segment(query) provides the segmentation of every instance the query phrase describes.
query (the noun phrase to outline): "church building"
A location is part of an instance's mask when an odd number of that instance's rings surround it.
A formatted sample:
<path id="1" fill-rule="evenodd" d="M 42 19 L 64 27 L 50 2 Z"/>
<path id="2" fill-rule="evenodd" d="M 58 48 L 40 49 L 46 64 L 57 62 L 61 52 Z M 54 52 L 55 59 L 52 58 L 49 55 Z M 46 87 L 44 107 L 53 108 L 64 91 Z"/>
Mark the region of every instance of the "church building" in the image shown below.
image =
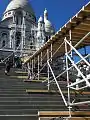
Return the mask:
<path id="1" fill-rule="evenodd" d="M 12 51 L 17 55 L 21 56 L 22 54 L 25 55 L 31 54 L 38 50 L 55 32 L 54 28 L 52 24 L 48 19 L 48 12 L 45 8 L 44 15 L 45 16 L 40 16 L 39 20 L 37 22 L 36 17 L 34 11 L 32 7 L 29 2 L 29 0 L 11 0 L 3 14 L 3 16 L 0 22 L 0 52 L 1 56 L 6 57 L 8 53 Z"/>

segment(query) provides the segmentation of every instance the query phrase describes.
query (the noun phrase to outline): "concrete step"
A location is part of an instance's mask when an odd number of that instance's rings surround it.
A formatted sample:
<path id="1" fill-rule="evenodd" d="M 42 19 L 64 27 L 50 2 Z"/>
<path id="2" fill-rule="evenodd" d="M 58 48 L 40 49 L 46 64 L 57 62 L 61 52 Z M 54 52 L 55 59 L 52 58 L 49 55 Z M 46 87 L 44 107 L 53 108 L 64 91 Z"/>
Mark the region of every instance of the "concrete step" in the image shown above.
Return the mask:
<path id="1" fill-rule="evenodd" d="M 24 82 L 24 78 L 25 76 L 27 77 L 26 73 L 19 70 L 19 71 L 12 69 L 10 76 L 5 76 L 2 70 L 1 74 L 0 75 L 0 83 L 1 81 L 0 88 L 0 115 L 8 115 L 7 120 L 15 120 L 13 119 L 22 120 L 28 120 L 28 118 L 31 120 L 38 120 L 37 114 L 38 116 L 38 111 L 67 111 L 68 109 L 64 104 L 62 99 L 60 95 L 61 94 L 55 91 L 57 91 L 57 87 L 55 83 L 53 83 L 50 85 L 50 89 L 54 89 L 55 92 L 46 92 L 45 94 L 45 90 L 47 91 L 47 83 L 42 83 L 42 81 L 32 80 L 34 81 Z M 60 82 L 61 88 L 65 89 L 63 90 L 65 91 L 67 90 L 66 85 L 66 83 L 62 82 Z M 88 93 L 83 96 L 81 95 L 80 97 L 85 99 L 88 95 L 88 99 L 90 94 Z M 81 112 L 83 110 L 90 110 L 89 108 L 80 108 Z M 75 93 L 73 91 L 72 95 L 73 99 L 75 97 Z M 30 92 L 26 93 L 26 90 L 29 90 L 27 89 L 31 90 Z M 67 92 L 64 93 L 64 94 L 66 97 L 67 100 Z M 43 90 L 44 92 L 38 92 L 38 90 L 42 91 Z M 9 115 L 15 115 L 16 115 L 16 117 L 12 116 Z M 7 119 L 5 117 L 3 118 L 1 118 L 6 120 Z M 42 78 L 45 76 L 45 73 L 43 77 Z M 73 108 L 72 110 L 74 110 Z M 34 92 L 31 92 L 32 91 Z M 22 117 L 23 116 L 25 117 Z"/>
<path id="2" fill-rule="evenodd" d="M 18 98 L 19 97 L 23 97 L 36 98 L 41 98 L 39 97 L 44 98 L 52 98 L 50 97 L 55 98 L 60 98 L 60 95 L 58 94 L 52 94 L 54 93 L 48 94 L 39 94 L 41 93 L 37 94 L 33 93 L 35 94 L 27 94 L 26 92 L 22 94 L 21 94 L 17 92 L 17 94 L 10 94 L 2 93 L 1 91 L 0 96 L 1 97 L 14 97 Z"/>
<path id="3" fill-rule="evenodd" d="M 38 116 L 36 115 L 1 115 L 0 118 L 0 120 L 38 120 Z"/>
<path id="4" fill-rule="evenodd" d="M 58 97 L 56 96 L 57 97 L 51 96 L 52 97 L 48 96 L 37 96 L 39 95 L 35 96 L 30 95 L 32 96 L 23 96 L 19 97 L 15 96 L 12 97 L 11 95 L 10 98 L 7 94 L 7 96 L 5 95 L 4 97 L 0 97 L 0 101 L 18 101 L 16 100 L 21 101 L 33 101 L 31 102 L 35 101 L 39 102 L 40 101 L 44 102 L 44 101 L 48 102 L 46 101 L 51 101 L 51 102 L 55 101 L 59 102 L 58 101 L 62 100 L 61 97 Z"/>
<path id="5" fill-rule="evenodd" d="M 0 105 L 0 109 L 39 109 L 37 110 L 42 109 L 44 110 L 45 108 L 46 110 L 51 109 L 53 110 L 56 109 L 64 110 L 67 109 L 64 105 L 58 104 L 59 105 L 54 104 L 54 105 L 49 104 L 47 105 L 48 104 L 44 105 L 37 104 L 36 103 L 34 104 L 22 105 L 16 104 L 18 105 Z"/>
<path id="6" fill-rule="evenodd" d="M 21 101 L 17 100 L 12 100 L 14 101 L 0 101 L 0 105 L 23 105 L 21 106 L 25 105 L 28 106 L 26 105 L 31 105 L 35 104 L 38 105 L 42 105 L 42 106 L 47 104 L 48 105 L 57 105 L 62 104 L 63 105 L 64 104 L 63 101 L 28 101 L 30 100 L 26 101 L 25 100 L 23 101 L 19 100 Z"/>
<path id="7" fill-rule="evenodd" d="M 8 115 L 6 116 L 11 115 L 22 115 L 20 116 L 24 115 L 22 116 L 27 115 L 37 115 L 37 111 L 39 110 L 36 109 L 29 109 L 31 108 L 27 109 L 29 108 L 25 109 L 20 109 L 22 108 L 16 109 L 12 109 L 14 108 L 10 109 L 6 108 L 8 109 L 0 109 L 0 115 Z"/>
<path id="8" fill-rule="evenodd" d="M 28 109 L 24 109 L 18 108 L 20 109 L 12 109 L 14 108 L 10 109 L 6 108 L 8 109 L 0 109 L 0 115 L 8 115 L 6 116 L 11 115 L 24 115 L 22 116 L 27 115 L 38 115 L 38 111 L 47 111 L 47 109 L 46 108 L 42 109 L 37 109 L 33 108 L 35 109 L 28 108 L 30 109 L 26 108 Z M 54 110 L 51 108 L 49 108 L 48 111 L 53 111 L 51 112 L 55 111 L 59 111 L 60 109 L 54 109 Z M 64 109 L 61 109 L 62 112 L 63 110 Z M 68 110 L 67 108 L 66 112 Z M 64 110 L 64 111 L 65 111 L 66 110 Z"/>

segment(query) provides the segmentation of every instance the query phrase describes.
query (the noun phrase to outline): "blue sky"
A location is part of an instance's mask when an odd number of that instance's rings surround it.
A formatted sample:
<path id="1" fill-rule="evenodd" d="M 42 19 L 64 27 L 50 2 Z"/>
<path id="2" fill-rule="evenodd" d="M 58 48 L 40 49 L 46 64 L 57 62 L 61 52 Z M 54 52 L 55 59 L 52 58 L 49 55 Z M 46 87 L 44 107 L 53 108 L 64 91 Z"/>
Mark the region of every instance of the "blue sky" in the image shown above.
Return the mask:
<path id="1" fill-rule="evenodd" d="M 87 4 L 90 0 L 30 0 L 33 7 L 38 18 L 40 15 L 41 14 L 42 15 L 45 8 L 46 7 L 48 11 L 49 17 L 49 18 L 55 27 L 57 31 L 58 30 L 67 22 L 67 21 L 81 9 L 83 5 Z"/>
<path id="2" fill-rule="evenodd" d="M 45 8 L 47 8 L 49 16 L 49 20 L 51 21 L 54 26 L 57 32 L 72 16 L 73 16 L 86 4 L 90 1 L 90 0 L 29 0 L 36 14 L 37 19 L 41 16 L 39 15 L 43 15 L 43 12 Z M 0 17 L 1 17 L 8 4 L 11 0 L 0 0 Z M 87 52 L 89 52 L 90 54 L 90 47 L 87 47 Z"/>
<path id="3" fill-rule="evenodd" d="M 83 5 L 87 4 L 90 0 L 29 0 L 36 14 L 37 18 L 37 20 L 39 16 L 44 14 L 43 13 L 43 12 L 45 8 L 47 8 L 49 16 L 49 19 L 52 23 L 56 29 L 56 31 L 60 29 L 69 19 L 73 16 L 81 9 Z M 0 0 L 0 16 L 2 16 L 2 14 L 4 11 L 6 7 L 10 0 Z"/>

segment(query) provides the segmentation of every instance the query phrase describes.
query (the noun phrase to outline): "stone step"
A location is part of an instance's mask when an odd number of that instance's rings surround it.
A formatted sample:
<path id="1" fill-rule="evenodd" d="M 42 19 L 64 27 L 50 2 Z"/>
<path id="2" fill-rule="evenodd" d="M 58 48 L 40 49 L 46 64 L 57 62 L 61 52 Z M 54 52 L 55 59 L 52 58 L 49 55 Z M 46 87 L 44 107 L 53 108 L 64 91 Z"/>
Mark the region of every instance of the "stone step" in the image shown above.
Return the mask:
<path id="1" fill-rule="evenodd" d="M 27 117 L 29 117 L 30 120 L 38 120 L 37 115 L 38 115 L 38 111 L 61 111 L 67 111 L 68 109 L 64 104 L 62 99 L 60 95 L 60 93 L 58 93 L 57 87 L 55 83 L 55 82 L 50 85 L 50 89 L 55 89 L 54 92 L 46 92 L 48 87 L 47 88 L 47 83 L 42 83 L 41 79 L 40 81 L 36 80 L 24 82 L 25 76 L 27 79 L 27 73 L 25 73 L 19 70 L 19 71 L 14 70 L 16 69 L 12 69 L 11 73 L 10 71 L 10 76 L 5 76 L 3 72 L 2 71 L 2 75 L 0 75 L 0 83 L 1 81 L 0 88 L 0 115 L 9 115 L 10 117 L 7 117 L 7 120 L 12 120 L 16 119 L 23 120 L 28 120 L 28 118 Z M 66 82 L 59 82 L 59 83 L 61 86 L 62 90 L 66 91 L 64 93 L 64 94 L 66 97 L 67 100 L 67 91 L 66 93 L 67 88 L 65 88 L 66 86 Z M 86 93 L 83 97 L 82 94 L 80 97 L 85 99 L 86 98 L 90 96 L 89 91 L 87 95 Z M 10 115 L 25 115 L 26 119 L 25 117 L 24 119 L 22 116 L 14 118 L 14 117 L 10 116 Z M 90 110 L 89 108 L 80 108 L 81 112 L 83 110 L 88 111 L 86 110 Z M 71 97 L 75 97 L 75 93 L 73 92 Z M 27 91 L 28 90 L 33 90 L 33 92 L 29 91 L 31 92 L 26 93 Z M 78 108 L 76 109 L 76 108 L 71 110 L 75 111 L 73 110 L 78 110 Z M 42 91 L 42 90 L 45 92 L 38 92 L 39 90 Z M 44 78 L 45 74 L 44 75 L 44 77 L 43 74 L 42 75 L 43 77 L 40 78 Z M 32 115 L 36 115 L 34 116 L 32 118 Z M 27 116 L 26 115 L 29 115 Z"/>
<path id="2" fill-rule="evenodd" d="M 67 109 L 57 109 L 59 108 L 55 109 L 49 108 L 50 109 L 43 108 L 45 109 L 22 109 L 18 108 L 20 109 L 0 109 L 0 117 L 2 115 L 3 116 L 7 115 L 7 117 L 10 115 L 22 115 L 20 116 L 24 115 L 22 116 L 27 115 L 37 115 L 38 111 L 49 111 L 47 112 L 51 111 L 50 112 L 52 111 L 52 113 L 56 111 L 57 114 L 59 113 L 57 111 L 63 111 L 61 112 L 65 111 L 64 112 L 69 110 Z M 82 111 L 87 112 L 90 110 L 90 109 L 82 109 L 78 111 L 84 112 Z M 75 111 L 73 112 L 79 112 L 77 111 L 79 110 Z M 48 117 L 50 115 L 49 113 Z M 54 114 L 53 113 L 53 115 L 54 115 Z M 82 113 L 82 115 L 83 115 L 83 114 Z M 59 116 L 60 116 L 60 115 L 59 114 Z"/>
<path id="3" fill-rule="evenodd" d="M 32 90 L 36 89 L 40 90 L 39 89 L 43 90 L 43 89 L 47 90 L 49 88 L 47 86 L 43 85 L 39 86 L 41 85 L 37 86 L 39 85 L 35 86 L 37 85 L 27 85 L 23 86 L 25 85 L 21 86 L 20 85 L 14 86 L 15 85 L 11 86 L 10 84 L 8 85 L 0 85 L 0 89 L 1 91 L 4 90 L 4 91 L 7 90 L 15 90 L 13 91 L 18 90 L 16 91 L 20 90 L 29 89 L 34 89 Z M 56 88 L 50 87 L 51 90 L 58 90 L 58 88 Z M 68 90 L 64 88 L 63 88 L 62 90 Z"/>
<path id="4" fill-rule="evenodd" d="M 0 101 L 0 105 L 23 105 L 21 106 L 26 105 L 26 106 L 29 105 L 33 105 L 34 104 L 39 105 L 43 105 L 41 106 L 46 105 L 57 105 L 62 104 L 63 105 L 64 104 L 63 101 L 48 101 L 50 100 L 44 101 L 34 101 L 31 100 L 29 101 L 30 100 L 26 101 L 16 100 L 18 101 L 12 100 L 14 101 Z"/>
<path id="5" fill-rule="evenodd" d="M 36 104 L 33 104 L 29 105 L 31 104 L 25 105 L 18 105 L 20 104 L 16 105 L 0 105 L 0 109 L 47 109 L 47 110 L 51 108 L 52 110 L 57 109 L 61 109 L 59 110 L 63 109 L 63 110 L 67 109 L 64 105 L 58 104 L 59 105 L 53 104 L 55 105 L 47 104 L 49 105 L 45 104 L 47 105 L 42 105 L 38 104 L 34 103 Z"/>
<path id="6" fill-rule="evenodd" d="M 17 109 L 12 109 L 14 108 L 10 109 L 6 108 L 8 109 L 0 109 L 0 115 L 37 115 L 37 109 L 29 109 L 31 108 L 27 109 L 28 108 L 24 109 L 19 108 Z"/>
<path id="7" fill-rule="evenodd" d="M 0 91 L 0 94 L 9 94 L 7 95 L 11 94 L 15 95 L 20 94 L 25 94 L 27 92 L 25 90 L 21 91 L 23 90 L 19 91 L 11 91 L 13 90 L 5 91 L 7 90 L 3 91 L 4 90 Z"/>
<path id="8" fill-rule="evenodd" d="M 17 92 L 17 94 L 7 93 L 9 94 L 1 92 L 0 95 L 0 97 L 32 97 L 30 98 L 34 97 L 35 98 L 40 97 L 44 98 L 44 97 L 48 98 L 46 97 L 52 97 L 56 98 L 61 96 L 58 94 L 52 94 L 54 93 L 48 94 L 35 94 L 37 93 L 31 94 L 27 94 L 26 92 L 22 94 L 21 94 Z"/>
<path id="9" fill-rule="evenodd" d="M 6 116 L 11 115 L 37 115 L 38 113 L 38 111 L 47 111 L 47 109 L 46 108 L 42 109 L 37 109 L 33 108 L 35 109 L 30 108 L 28 109 L 29 108 L 23 109 L 20 108 L 16 109 L 12 109 L 14 108 L 10 109 L 6 108 L 8 109 L 0 109 L 0 115 L 8 115 Z M 49 108 L 48 111 L 57 111 L 61 110 L 59 109 L 58 108 L 53 110 L 52 108 Z M 62 109 L 61 109 L 62 112 L 64 110 Z M 67 111 L 67 110 L 66 109 L 66 111 Z"/>
<path id="10" fill-rule="evenodd" d="M 28 97 L 28 93 L 27 95 L 26 92 L 22 94 L 18 93 L 16 94 L 10 93 L 12 94 L 8 93 L 5 93 L 1 92 L 0 95 L 0 97 Z"/>
<path id="11" fill-rule="evenodd" d="M 28 97 L 24 96 L 26 97 L 0 97 L 0 103 L 1 105 L 3 101 L 3 103 L 6 102 L 29 102 L 27 103 L 32 102 L 32 103 L 37 102 L 35 103 L 39 102 L 43 103 L 46 102 L 44 103 L 51 102 L 51 103 L 58 102 L 55 104 L 59 103 L 63 104 L 63 101 L 61 97 L 51 97 L 53 96 L 49 97 L 51 96 L 47 97 L 48 96 L 40 97 L 31 97 L 33 96 Z M 90 99 L 86 98 L 80 98 L 81 101 L 87 101 Z"/>
<path id="12" fill-rule="evenodd" d="M 47 86 L 41 85 L 43 86 L 37 86 L 36 88 L 36 85 L 33 85 L 29 86 L 31 85 L 23 86 L 18 86 L 20 85 L 15 86 L 7 85 L 9 86 L 5 85 L 1 85 L 0 88 L 0 90 L 5 90 L 3 91 L 8 90 L 15 90 L 13 91 L 17 90 L 18 92 L 18 90 L 29 89 L 36 89 L 34 88 L 39 89 L 47 89 Z"/>
<path id="13" fill-rule="evenodd" d="M 8 115 L 4 116 L 0 116 L 0 120 L 38 120 L 38 117 L 34 115 L 30 116 L 32 115 L 24 115 L 26 116 L 22 115 L 18 115 L 20 116 L 16 115 L 12 115 L 14 116 L 10 115 L 11 116 Z"/>
<path id="14" fill-rule="evenodd" d="M 50 96 L 52 97 L 48 96 L 50 97 L 46 96 L 42 97 L 41 95 L 41 97 L 37 96 L 38 97 L 29 96 L 25 97 L 27 96 L 19 97 L 15 96 L 17 97 L 0 97 L 0 102 L 5 101 L 17 101 L 17 100 L 22 102 L 23 101 L 30 101 L 34 102 L 32 100 L 40 102 L 39 101 L 43 102 L 46 101 L 46 102 L 49 101 L 54 102 L 52 101 L 57 101 L 57 102 L 63 99 L 60 98 L 62 97 L 58 97 Z"/>

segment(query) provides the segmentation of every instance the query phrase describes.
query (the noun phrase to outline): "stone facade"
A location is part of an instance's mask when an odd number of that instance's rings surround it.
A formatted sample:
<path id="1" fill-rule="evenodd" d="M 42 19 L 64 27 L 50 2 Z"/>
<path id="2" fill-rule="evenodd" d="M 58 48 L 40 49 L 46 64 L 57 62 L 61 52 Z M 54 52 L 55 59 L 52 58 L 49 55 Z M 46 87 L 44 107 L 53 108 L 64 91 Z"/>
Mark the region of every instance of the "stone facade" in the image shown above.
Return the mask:
<path id="1" fill-rule="evenodd" d="M 43 21 L 43 17 L 40 17 L 37 23 L 36 18 L 36 17 L 34 12 L 28 0 L 11 0 L 6 9 L 3 15 L 3 17 L 0 23 L 0 46 L 1 50 L 0 50 L 3 55 L 3 56 L 7 54 L 7 52 L 5 54 L 5 51 L 14 51 L 16 52 L 14 53 L 20 56 L 23 54 L 24 55 L 29 53 L 29 55 L 31 54 L 40 48 L 54 33 L 54 29 L 51 23 L 48 19 L 48 13 L 46 9 L 45 8 L 44 15 L 44 19 Z"/>

